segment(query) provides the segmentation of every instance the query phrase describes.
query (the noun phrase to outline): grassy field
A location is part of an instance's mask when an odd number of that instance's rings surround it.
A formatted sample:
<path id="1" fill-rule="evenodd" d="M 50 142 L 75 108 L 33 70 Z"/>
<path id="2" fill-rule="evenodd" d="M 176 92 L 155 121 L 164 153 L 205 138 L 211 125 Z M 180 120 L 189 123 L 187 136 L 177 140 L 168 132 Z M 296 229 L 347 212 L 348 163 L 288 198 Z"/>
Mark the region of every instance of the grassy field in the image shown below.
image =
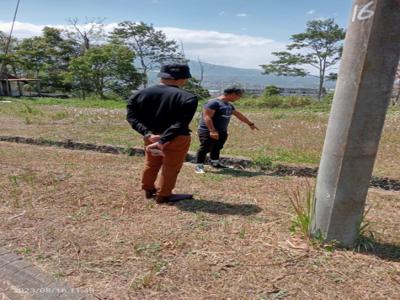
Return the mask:
<path id="1" fill-rule="evenodd" d="M 193 165 L 185 164 L 177 184 L 177 192 L 194 192 L 195 199 L 172 205 L 157 205 L 143 198 L 138 186 L 143 158 L 0 142 L 0 247 L 17 252 L 57 278 L 66 280 L 74 287 L 91 290 L 98 299 L 375 299 L 397 299 L 400 294 L 400 193 L 370 188 L 367 201 L 369 227 L 375 234 L 373 251 L 356 252 L 309 246 L 309 242 L 290 232 L 293 211 L 287 194 L 306 184 L 305 179 L 293 177 L 271 177 L 259 172 L 229 170 L 224 172 L 211 172 L 201 177 L 193 173 Z M 9 124 L 2 113 L 3 134 L 15 134 L 34 135 L 42 125 L 55 137 L 50 123 L 60 131 L 77 125 L 68 123 L 74 108 L 33 106 L 43 112 L 40 123 L 25 124 L 22 117 L 9 116 Z M 271 121 L 290 123 L 289 119 L 273 118 L 274 112 L 253 114 L 259 123 L 267 126 Z M 105 123 L 106 110 L 89 110 L 80 121 L 84 123 L 101 116 L 101 124 Z M 112 117 L 106 118 L 110 123 L 113 118 L 123 129 L 122 111 L 107 111 Z M 50 117 L 64 111 L 69 115 L 62 125 Z M 237 132 L 248 132 L 237 125 Z M 262 124 L 265 114 L 269 119 Z M 307 118 L 306 124 L 314 123 Z"/>
<path id="2" fill-rule="evenodd" d="M 40 137 L 48 139 L 60 140 L 71 139 L 76 141 L 127 146 L 142 146 L 141 136 L 134 132 L 125 120 L 125 101 L 107 101 L 68 99 L 70 100 L 38 99 L 36 100 L 22 100 L 0 104 L 0 135 L 17 135 L 29 137 Z M 230 128 L 230 137 L 222 154 L 248 157 L 259 163 L 279 163 L 312 166 L 318 165 L 323 144 L 329 112 L 326 106 L 306 108 L 284 109 L 277 109 L 255 108 L 251 104 L 258 101 L 253 99 L 243 99 L 242 103 L 249 105 L 250 107 L 238 104 L 238 108 L 253 120 L 261 131 L 252 131 L 245 125 L 233 118 Z M 400 154 L 400 137 L 398 133 L 400 122 L 400 111 L 391 109 L 388 114 L 374 171 L 375 176 L 388 176 L 399 180 L 400 176 L 396 163 Z M 192 122 L 193 136 L 191 150 L 195 151 L 198 147 L 198 140 L 196 134 L 196 130 L 199 119 L 198 113 Z"/>

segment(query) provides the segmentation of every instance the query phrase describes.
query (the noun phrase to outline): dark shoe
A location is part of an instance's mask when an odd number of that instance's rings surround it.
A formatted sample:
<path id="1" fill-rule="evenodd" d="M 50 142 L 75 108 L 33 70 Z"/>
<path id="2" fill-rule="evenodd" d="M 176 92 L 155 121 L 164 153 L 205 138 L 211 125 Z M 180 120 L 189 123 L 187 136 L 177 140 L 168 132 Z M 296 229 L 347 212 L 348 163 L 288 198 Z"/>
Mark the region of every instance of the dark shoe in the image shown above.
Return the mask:
<path id="1" fill-rule="evenodd" d="M 168 196 L 157 196 L 156 198 L 156 202 L 159 204 L 166 203 L 170 203 L 179 201 L 187 199 L 192 199 L 194 195 L 190 194 L 172 194 Z"/>
<path id="2" fill-rule="evenodd" d="M 152 189 L 147 189 L 143 190 L 145 191 L 145 198 L 148 199 L 154 198 L 156 195 L 157 190 L 154 188 Z"/>

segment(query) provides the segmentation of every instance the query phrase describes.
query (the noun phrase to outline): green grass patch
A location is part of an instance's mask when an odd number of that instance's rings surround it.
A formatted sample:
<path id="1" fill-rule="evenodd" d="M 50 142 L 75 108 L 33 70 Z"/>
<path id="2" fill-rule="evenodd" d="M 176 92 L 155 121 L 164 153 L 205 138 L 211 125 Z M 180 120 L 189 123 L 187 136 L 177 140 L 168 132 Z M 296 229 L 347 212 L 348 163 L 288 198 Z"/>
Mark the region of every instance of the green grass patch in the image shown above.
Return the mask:
<path id="1" fill-rule="evenodd" d="M 306 153 L 302 151 L 298 150 L 294 150 L 282 148 L 277 148 L 272 156 L 272 160 L 274 161 L 290 163 L 306 163 L 315 164 L 319 163 L 319 157 L 316 156 L 310 153 Z"/>
<path id="2" fill-rule="evenodd" d="M 3 100 L 7 100 L 12 101 L 12 103 L 20 103 L 28 105 L 60 105 L 68 107 L 89 108 L 96 108 L 119 109 L 126 108 L 126 101 L 124 100 L 109 99 L 103 100 L 95 98 L 88 98 L 84 100 L 77 98 L 64 99 L 48 98 L 27 98 L 19 98 L 18 99 L 12 98 L 7 98 Z"/>
<path id="3" fill-rule="evenodd" d="M 302 188 L 298 187 L 287 194 L 289 200 L 294 211 L 294 214 L 292 220 L 292 224 L 289 230 L 293 233 L 299 232 L 303 237 L 310 238 L 310 231 L 311 221 L 313 216 L 314 198 L 314 190 L 307 181 L 306 187 Z"/>

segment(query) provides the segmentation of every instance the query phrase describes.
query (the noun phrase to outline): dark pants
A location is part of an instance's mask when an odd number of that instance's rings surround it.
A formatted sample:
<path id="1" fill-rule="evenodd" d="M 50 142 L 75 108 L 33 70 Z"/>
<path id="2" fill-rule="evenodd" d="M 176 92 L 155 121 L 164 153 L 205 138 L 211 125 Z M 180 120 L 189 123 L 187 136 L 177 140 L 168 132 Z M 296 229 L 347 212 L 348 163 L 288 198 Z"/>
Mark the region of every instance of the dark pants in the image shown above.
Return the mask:
<path id="1" fill-rule="evenodd" d="M 207 153 L 210 153 L 210 159 L 213 160 L 218 160 L 220 156 L 220 152 L 224 145 L 228 137 L 228 136 L 227 132 L 219 132 L 219 139 L 217 140 L 211 138 L 209 132 L 198 131 L 198 135 L 200 143 L 200 147 L 198 151 L 197 152 L 197 163 L 202 164 L 205 162 L 206 157 Z"/>

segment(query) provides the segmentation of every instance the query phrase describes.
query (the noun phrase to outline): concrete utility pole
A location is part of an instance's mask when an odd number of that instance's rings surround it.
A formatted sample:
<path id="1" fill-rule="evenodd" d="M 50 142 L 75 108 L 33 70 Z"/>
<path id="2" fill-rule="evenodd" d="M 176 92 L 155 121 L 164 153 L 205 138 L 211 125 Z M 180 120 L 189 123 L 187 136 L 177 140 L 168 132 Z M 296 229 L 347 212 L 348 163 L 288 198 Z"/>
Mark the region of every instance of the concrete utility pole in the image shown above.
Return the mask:
<path id="1" fill-rule="evenodd" d="M 312 221 L 311 232 L 314 236 L 320 233 L 327 241 L 336 240 L 344 246 L 352 246 L 357 238 L 359 225 L 363 214 L 369 184 L 393 85 L 396 68 L 399 61 L 400 49 L 400 0 L 354 0 L 351 18 L 346 36 L 344 49 L 338 79 L 317 179 L 315 213 Z"/>

